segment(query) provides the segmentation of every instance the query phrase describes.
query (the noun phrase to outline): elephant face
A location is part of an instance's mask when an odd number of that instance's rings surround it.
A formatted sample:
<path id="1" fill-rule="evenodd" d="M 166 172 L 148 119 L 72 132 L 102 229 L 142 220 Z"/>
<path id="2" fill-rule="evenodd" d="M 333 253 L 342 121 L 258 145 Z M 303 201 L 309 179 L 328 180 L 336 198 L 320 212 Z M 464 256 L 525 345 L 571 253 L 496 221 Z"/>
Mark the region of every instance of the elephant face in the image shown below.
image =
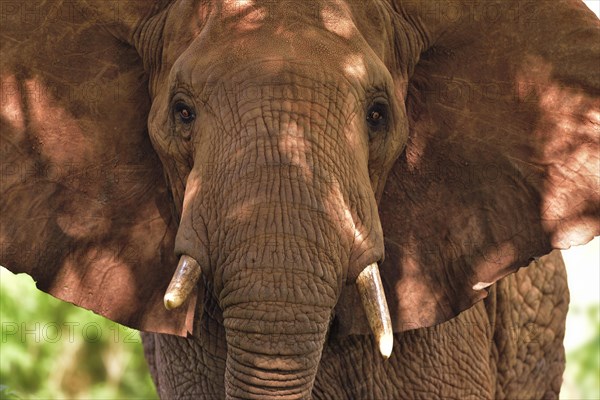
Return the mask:
<path id="1" fill-rule="evenodd" d="M 346 23 L 348 39 L 341 36 L 325 20 L 308 18 L 292 31 L 283 9 L 271 10 L 269 18 L 261 7 L 253 12 L 266 15 L 250 30 L 245 30 L 247 9 L 241 7 L 232 11 L 222 10 L 200 36 L 192 37 L 186 49 L 172 55 L 172 68 L 154 89 L 156 94 L 149 118 L 150 138 L 166 169 L 167 180 L 174 197 L 179 225 L 175 242 L 176 254 L 196 260 L 212 287 L 223 313 L 229 343 L 246 353 L 228 353 L 233 376 L 243 363 L 269 372 L 266 366 L 276 358 L 277 373 L 307 369 L 314 376 L 334 307 L 347 281 L 353 282 L 366 267 L 383 259 L 384 247 L 375 194 L 381 194 L 385 177 L 406 141 L 406 112 L 394 98 L 394 83 L 388 70 L 356 30 L 349 15 L 339 15 L 337 25 Z M 294 340 L 273 340 L 274 333 L 296 334 Z M 339 55 L 334 59 L 322 59 L 322 51 Z M 248 331 L 269 333 L 262 338 L 248 335 Z M 268 320 L 253 321 L 257 315 L 272 315 Z M 175 280 L 174 285 L 188 285 Z M 234 362 L 244 355 L 244 361 Z"/>
<path id="2" fill-rule="evenodd" d="M 230 232 L 242 222 L 271 226 L 279 231 L 283 226 L 307 230 L 306 240 L 320 243 L 321 227 L 292 227 L 303 212 L 316 213 L 310 219 L 331 225 L 322 234 L 331 239 L 335 237 L 341 248 L 323 249 L 345 266 L 331 274 L 340 282 L 346 277 L 348 265 L 354 265 L 354 278 L 367 264 L 381 260 L 383 253 L 383 242 L 373 190 L 388 172 L 406 140 L 405 119 L 397 118 L 405 114 L 392 95 L 394 87 L 389 72 L 362 40 L 347 43 L 320 26 L 310 26 L 292 34 L 276 14 L 250 32 L 225 31 L 223 27 L 230 18 L 240 19 L 239 24 L 245 23 L 243 18 L 226 14 L 217 18 L 202 36 L 195 37 L 184 51 L 173 56 L 173 67 L 161 82 L 149 118 L 150 134 L 157 152 L 163 161 L 179 215 L 183 214 L 175 250 L 204 260 L 204 265 L 215 264 L 206 255 L 237 246 L 223 235 L 213 249 L 199 247 L 215 241 L 192 233 L 206 230 L 202 225 L 211 224 L 210 236 L 222 231 Z M 318 52 L 320 48 L 340 55 L 339 59 L 323 61 Z M 257 235 L 267 234 L 267 228 L 256 225 Z M 291 210 L 297 214 L 284 222 L 281 218 Z M 230 46 L 243 48 L 244 52 L 231 51 Z M 278 43 L 265 49 L 264 41 Z M 282 44 L 280 37 L 289 37 Z"/>
<path id="3" fill-rule="evenodd" d="M 2 213 L 10 218 L 1 228 L 3 266 L 35 276 L 41 289 L 127 325 L 153 332 L 188 335 L 205 304 L 218 304 L 227 340 L 225 391 L 231 397 L 267 397 L 274 393 L 308 397 L 328 335 L 375 334 L 384 357 L 390 355 L 391 334 L 447 321 L 486 296 L 488 286 L 550 250 L 585 242 L 600 233 L 598 171 L 598 78 L 588 73 L 598 48 L 598 22 L 593 15 L 574 3 L 532 5 L 533 22 L 511 12 L 491 21 L 488 7 L 506 8 L 505 2 L 331 2 L 264 2 L 258 1 L 89 2 L 68 10 L 41 2 L 36 5 L 41 20 L 31 25 L 10 18 L 2 51 L 2 157 L 11 168 L 2 176 Z"/>

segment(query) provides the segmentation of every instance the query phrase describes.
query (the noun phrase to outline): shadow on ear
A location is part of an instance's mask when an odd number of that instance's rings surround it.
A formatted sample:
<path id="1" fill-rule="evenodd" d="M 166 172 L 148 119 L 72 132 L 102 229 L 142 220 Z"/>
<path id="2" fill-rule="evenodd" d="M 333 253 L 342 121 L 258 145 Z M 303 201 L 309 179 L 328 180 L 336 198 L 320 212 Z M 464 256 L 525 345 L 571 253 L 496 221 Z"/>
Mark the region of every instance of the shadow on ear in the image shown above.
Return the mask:
<path id="1" fill-rule="evenodd" d="M 147 135 L 146 121 L 150 105 L 146 78 L 141 60 L 134 49 L 110 35 L 101 21 L 93 21 L 78 8 L 59 14 L 57 9 L 43 3 L 34 7 L 40 20 L 25 22 L 17 15 L 3 20 L 1 70 L 2 87 L 0 148 L 2 163 L 0 208 L 2 216 L 0 235 L 2 249 L 0 263 L 16 273 L 25 272 L 33 277 L 39 288 L 59 298 L 89 309 L 115 321 L 137 329 L 184 335 L 191 330 L 193 304 L 168 313 L 164 308 L 162 298 L 177 262 L 172 252 L 176 225 L 171 215 L 171 201 L 160 164 Z"/>
<path id="2" fill-rule="evenodd" d="M 489 285 L 551 251 L 585 243 L 600 231 L 600 22 L 583 4 L 560 2 L 527 3 L 527 13 L 498 13 L 487 19 L 489 5 L 500 8 L 524 5 L 511 2 L 465 2 L 463 14 L 427 13 L 422 9 L 407 10 L 423 31 L 444 32 L 432 40 L 433 45 L 424 50 L 410 80 L 406 102 L 410 131 L 409 143 L 390 174 L 380 205 L 380 215 L 386 240 L 386 260 L 380 267 L 395 332 L 424 327 L 447 321 L 485 297 Z M 342 333 L 369 333 L 358 306 L 339 315 Z M 349 303 L 359 305 L 358 297 L 351 293 Z M 454 22 L 443 20 L 453 14 Z"/>

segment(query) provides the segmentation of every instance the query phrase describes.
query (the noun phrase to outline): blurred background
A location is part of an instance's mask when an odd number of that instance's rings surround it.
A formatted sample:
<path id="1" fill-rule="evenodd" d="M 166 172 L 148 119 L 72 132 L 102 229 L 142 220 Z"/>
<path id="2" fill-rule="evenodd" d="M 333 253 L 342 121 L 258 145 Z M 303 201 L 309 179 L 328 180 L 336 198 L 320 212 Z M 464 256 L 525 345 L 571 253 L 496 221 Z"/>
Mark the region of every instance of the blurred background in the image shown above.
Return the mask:
<path id="1" fill-rule="evenodd" d="M 37 290 L 31 278 L 23 275 L 15 276 L 0 266 L 0 399 L 157 399 L 143 355 L 140 337 L 137 331 L 116 324 L 88 311 L 58 300 Z M 561 398 L 571 400 L 600 399 L 600 240 L 596 237 L 592 242 L 563 252 L 567 266 L 571 299 L 565 341 L 567 361 Z M 586 0 L 586 4 L 600 17 L 600 0 Z"/>
<path id="2" fill-rule="evenodd" d="M 30 277 L 23 274 L 15 275 L 4 268 L 0 268 L 0 399 L 158 399 L 144 358 L 139 332 L 110 321 L 91 312 L 59 300 L 38 290 Z"/>

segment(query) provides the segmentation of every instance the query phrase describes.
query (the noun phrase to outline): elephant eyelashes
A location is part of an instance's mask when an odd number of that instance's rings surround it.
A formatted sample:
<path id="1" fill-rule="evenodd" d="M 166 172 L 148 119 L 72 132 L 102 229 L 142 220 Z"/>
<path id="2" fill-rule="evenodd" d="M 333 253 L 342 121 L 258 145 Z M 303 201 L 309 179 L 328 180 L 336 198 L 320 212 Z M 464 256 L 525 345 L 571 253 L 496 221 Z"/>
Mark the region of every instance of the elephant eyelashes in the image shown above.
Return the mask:
<path id="1" fill-rule="evenodd" d="M 376 131 L 379 130 L 387 128 L 387 109 L 386 105 L 382 104 L 374 104 L 368 109 L 366 118 L 369 128 Z"/>
<path id="2" fill-rule="evenodd" d="M 175 114 L 179 121 L 184 124 L 189 124 L 194 121 L 195 117 L 195 115 L 194 111 L 190 107 L 185 104 L 180 102 L 175 105 Z"/>
<path id="3" fill-rule="evenodd" d="M 191 132 L 192 124 L 196 117 L 196 115 L 192 107 L 188 106 L 185 102 L 179 101 L 173 107 L 173 117 L 175 124 L 175 128 L 178 133 L 181 137 L 186 140 L 190 140 L 191 136 Z"/>

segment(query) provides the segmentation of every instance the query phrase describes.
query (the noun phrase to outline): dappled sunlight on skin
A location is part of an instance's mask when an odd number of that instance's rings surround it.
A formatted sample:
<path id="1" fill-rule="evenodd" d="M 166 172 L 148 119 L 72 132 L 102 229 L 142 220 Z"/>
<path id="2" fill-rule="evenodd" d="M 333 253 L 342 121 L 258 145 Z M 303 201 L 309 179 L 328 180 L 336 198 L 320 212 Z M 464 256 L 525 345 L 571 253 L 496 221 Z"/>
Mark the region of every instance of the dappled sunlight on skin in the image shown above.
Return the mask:
<path id="1" fill-rule="evenodd" d="M 329 31 L 345 39 L 349 39 L 356 30 L 356 26 L 349 16 L 350 14 L 346 3 L 337 1 L 336 4 L 326 4 L 321 11 L 321 15 L 324 27 Z M 342 12 L 341 8 L 345 8 Z"/>
<path id="2" fill-rule="evenodd" d="M 351 153 L 354 154 L 357 159 L 359 165 L 364 165 L 360 162 L 368 163 L 366 158 L 368 151 L 367 135 L 362 134 L 363 126 L 360 126 L 365 123 L 362 119 L 360 110 L 356 110 L 347 116 L 343 129 L 344 129 L 344 137 L 346 141 L 346 145 Z"/>
<path id="3" fill-rule="evenodd" d="M 233 15 L 237 13 L 241 13 L 245 11 L 249 8 L 253 6 L 254 2 L 253 0 L 225 0 L 223 3 L 223 11 L 224 15 L 229 16 Z"/>
<path id="4" fill-rule="evenodd" d="M 111 221 L 102 215 L 102 211 L 105 206 L 97 199 L 103 195 L 90 185 L 80 185 L 76 175 L 83 172 L 77 171 L 76 166 L 84 165 L 86 161 L 91 158 L 94 152 L 92 139 L 85 134 L 80 124 L 85 124 L 85 119 L 74 119 L 71 114 L 55 99 L 50 96 L 49 90 L 38 77 L 37 79 L 27 79 L 23 83 L 23 91 L 28 94 L 26 100 L 29 112 L 28 130 L 44 132 L 43 136 L 37 136 L 31 145 L 42 157 L 45 170 L 44 180 L 51 182 L 62 182 L 62 185 L 76 189 L 72 195 L 73 201 L 62 201 L 51 206 L 56 207 L 54 216 L 57 224 L 65 234 L 73 238 L 83 238 L 92 231 L 99 235 L 108 233 L 111 227 Z M 73 218 L 82 206 L 88 210 L 86 218 Z M 77 151 L 65 151 L 76 147 Z M 57 197 L 54 202 L 59 202 Z"/>
<path id="5" fill-rule="evenodd" d="M 420 241 L 411 234 L 403 243 L 395 243 L 386 238 L 386 252 L 393 251 L 393 255 L 401 257 L 401 279 L 393 279 L 383 284 L 391 288 L 391 293 L 405 293 L 411 296 L 405 296 L 400 303 L 394 295 L 387 300 L 396 328 L 411 329 L 419 328 L 429 322 L 431 316 L 425 312 L 419 311 L 428 309 L 424 305 L 436 304 L 435 308 L 444 308 L 439 303 L 443 294 L 437 288 L 437 283 L 430 280 L 422 278 L 426 272 L 436 269 L 436 265 L 425 265 L 423 260 L 419 258 Z M 384 264 L 383 268 L 387 268 L 391 263 Z M 389 275 L 381 273 L 384 279 Z M 400 254 L 394 249 L 402 249 Z"/>
<path id="6" fill-rule="evenodd" d="M 351 234 L 359 248 L 368 249 L 378 249 L 377 241 L 384 239 L 377 234 L 381 228 L 376 204 L 375 193 L 379 176 L 370 176 L 369 171 L 372 162 L 379 168 L 384 157 L 371 160 L 369 158 L 370 153 L 368 135 L 364 130 L 363 111 L 359 107 L 346 117 L 344 127 L 344 145 L 348 148 L 348 152 L 354 155 L 351 167 L 357 186 L 351 192 L 354 197 L 346 202 L 343 198 L 336 181 L 331 189 L 332 196 L 337 199 L 343 206 L 343 216 L 341 226 L 347 230 L 346 234 Z M 351 279 L 355 278 L 355 273 L 360 272 L 371 263 L 382 261 L 378 259 L 363 260 L 364 265 L 357 265 L 360 271 L 352 271 Z M 360 215 L 354 215 L 359 210 L 353 209 L 349 205 L 359 203 L 367 206 Z M 369 221 L 370 226 L 363 225 L 363 221 Z"/>
<path id="7" fill-rule="evenodd" d="M 484 298 L 488 292 L 483 290 L 511 271 L 501 266 L 510 265 L 514 259 L 515 249 L 510 242 L 499 245 L 491 245 L 480 255 L 473 254 L 473 260 L 468 265 L 461 263 L 465 251 L 449 241 L 442 246 L 423 247 L 428 240 L 409 231 L 408 237 L 397 243 L 390 236 L 386 237 L 386 261 L 383 265 L 382 275 L 389 280 L 385 283 L 386 288 L 391 289 L 391 293 L 403 293 L 403 297 L 390 296 L 389 303 L 390 311 L 396 327 L 400 329 L 419 328 L 430 326 L 442 319 L 448 319 L 456 315 L 453 287 L 445 287 L 445 275 L 462 276 L 466 284 L 474 291 L 469 293 L 470 298 L 465 297 L 460 307 L 464 307 L 471 302 Z M 444 273 L 440 270 L 442 262 L 447 264 Z M 431 309 L 436 310 L 432 314 Z"/>
<path id="8" fill-rule="evenodd" d="M 2 108 L 3 123 L 9 124 L 3 140 L 14 146 L 14 152 L 21 148 L 30 149 L 39 155 L 39 164 L 10 165 L 21 172 L 8 174 L 3 177 L 3 186 L 8 187 L 13 186 L 14 193 L 25 192 L 29 185 L 21 186 L 29 178 L 36 177 L 38 183 L 45 185 L 37 191 L 49 193 L 53 200 L 48 206 L 48 215 L 38 215 L 37 218 L 49 219 L 53 218 L 63 233 L 72 238 L 81 239 L 92 231 L 99 235 L 108 233 L 111 226 L 110 220 L 102 215 L 103 204 L 98 198 L 99 192 L 81 183 L 86 174 L 92 174 L 91 170 L 81 171 L 76 167 L 83 165 L 93 154 L 93 140 L 86 136 L 79 123 L 85 121 L 74 119 L 69 111 L 52 95 L 50 90 L 40 78 L 29 79 L 19 83 L 14 75 L 10 75 L 3 79 Z M 74 190 L 69 200 L 62 198 L 61 191 L 51 186 L 55 182 L 60 182 L 60 187 Z M 87 214 L 85 218 L 72 218 L 82 207 L 86 208 Z M 27 127 L 23 104 L 27 103 Z M 34 132 L 43 132 L 43 135 L 35 135 Z M 66 151 L 75 147 L 78 151 Z"/>
<path id="9" fill-rule="evenodd" d="M 224 216 L 225 220 L 232 224 L 239 223 L 243 223 L 247 222 L 251 218 L 253 210 L 258 206 L 258 202 L 253 199 L 249 199 L 238 203 L 230 207 L 226 212 Z"/>
<path id="10" fill-rule="evenodd" d="M 196 199 L 199 193 L 201 186 L 201 175 L 195 168 L 190 173 L 187 179 L 186 183 L 185 192 L 183 200 L 183 209 L 189 209 L 192 207 L 194 199 Z"/>
<path id="11" fill-rule="evenodd" d="M 25 121 L 23 111 L 23 102 L 18 87 L 18 83 L 15 75 L 4 75 L 1 77 L 0 108 L 0 114 L 4 120 L 8 123 L 11 128 L 17 132 L 22 132 L 25 127 Z"/>
<path id="12" fill-rule="evenodd" d="M 176 236 L 175 245 L 175 252 L 178 256 L 181 254 L 186 254 L 190 256 L 203 267 L 207 267 L 208 262 L 205 257 L 200 257 L 200 255 L 206 256 L 206 237 L 199 237 L 196 229 L 202 225 L 201 221 L 202 211 L 198 199 L 202 197 L 202 177 L 203 171 L 197 166 L 190 171 L 185 186 L 185 191 L 183 195 L 183 203 L 179 217 L 179 225 Z"/>
<path id="13" fill-rule="evenodd" d="M 487 246 L 483 246 L 481 250 L 482 255 L 474 260 L 471 267 L 475 273 L 471 279 L 473 286 L 473 290 L 480 290 L 486 287 L 487 282 L 494 282 L 512 271 L 511 265 L 517 257 L 518 253 L 513 243 L 509 241 L 502 242 L 504 243 L 492 244 Z"/>
<path id="14" fill-rule="evenodd" d="M 39 93 L 45 93 L 39 89 L 45 87 L 39 79 L 29 79 L 24 82 L 26 93 L 37 93 L 37 96 L 29 96 L 28 101 L 30 115 L 29 128 L 44 132 L 44 135 L 39 137 L 35 146 L 48 158 L 48 162 L 57 165 L 82 164 L 94 152 L 92 140 L 84 133 L 80 124 L 86 123 L 84 119 L 76 119 L 66 110 L 62 106 L 58 106 L 56 100 Z M 68 152 L 64 150 L 67 144 L 73 148 L 77 148 L 77 151 Z M 68 130 L 68 135 L 63 134 Z"/>
<path id="15" fill-rule="evenodd" d="M 55 3 L 42 1 L 30 5 L 40 18 L 30 29 L 10 18 L 4 19 L 1 65 L 2 89 L 0 108 L 2 126 L 0 130 L 2 169 L 0 208 L 10 218 L 0 224 L 3 264 L 17 272 L 33 274 L 38 287 L 65 301 L 74 302 L 121 323 L 138 328 L 185 335 L 192 325 L 185 322 L 185 312 L 167 313 L 162 304 L 161 289 L 167 287 L 169 270 L 176 265 L 172 252 L 175 229 L 161 166 L 148 139 L 146 127 L 150 102 L 148 91 L 148 76 L 136 49 L 95 25 L 99 19 L 81 15 L 57 19 L 49 15 Z M 189 29 L 184 20 L 180 28 Z"/>
<path id="16" fill-rule="evenodd" d="M 364 60 L 363 55 L 359 54 L 353 54 L 345 58 L 342 65 L 343 65 L 344 71 L 349 79 L 355 80 L 364 84 L 367 76 L 367 71 Z"/>
<path id="17" fill-rule="evenodd" d="M 229 0 L 223 3 L 223 16 L 232 22 L 233 28 L 241 32 L 248 32 L 259 28 L 263 26 L 263 21 L 267 16 L 267 12 L 264 7 L 256 7 L 253 0 Z"/>
<path id="18" fill-rule="evenodd" d="M 213 12 L 200 4 L 196 11 L 200 13 L 202 21 L 199 25 L 209 24 L 210 28 L 201 35 L 199 29 L 194 27 L 191 31 L 196 32 L 189 40 L 199 39 L 197 43 L 192 44 L 175 63 L 173 71 L 183 71 L 180 60 L 197 55 L 198 48 L 203 47 L 203 58 L 225 60 L 229 70 L 245 65 L 255 60 L 258 53 L 261 61 L 315 61 L 315 68 L 323 66 L 341 68 L 347 70 L 349 79 L 366 78 L 367 70 L 372 68 L 380 61 L 377 56 L 365 59 L 358 55 L 364 53 L 366 49 L 371 50 L 360 35 L 352 17 L 352 10 L 342 2 L 333 2 L 325 5 L 312 3 L 294 4 L 298 18 L 289 18 L 287 6 L 274 2 L 264 1 L 229 1 Z M 218 42 L 226 33 L 228 46 L 224 48 L 213 48 L 205 42 L 205 38 L 211 42 Z M 220 69 L 213 63 L 203 66 L 201 61 L 195 60 L 197 69 L 216 70 Z M 215 76 L 211 76 L 208 85 L 217 80 Z M 203 87 L 206 82 L 199 81 L 197 88 Z M 360 85 L 364 86 L 370 82 L 358 81 Z M 192 82 L 197 78 L 192 73 Z M 264 37 L 271 37 L 266 43 Z M 372 70 L 379 70 L 379 65 Z"/>
<path id="19" fill-rule="evenodd" d="M 130 268 L 124 260 L 116 256 L 114 249 L 97 246 L 90 250 L 83 250 L 74 257 L 68 257 L 65 261 L 56 278 L 55 282 L 63 282 L 60 288 L 62 295 L 70 299 L 78 299 L 77 304 L 83 307 L 88 307 L 93 304 L 97 307 L 99 312 L 109 319 L 118 320 L 123 318 L 119 311 L 129 309 L 128 299 L 120 294 L 131 290 L 137 286 L 136 279 Z M 94 277 L 89 288 L 83 287 L 79 284 L 81 271 L 81 260 L 89 261 L 89 266 L 85 273 Z M 106 289 L 99 305 L 96 293 L 99 287 Z M 115 270 L 119 270 L 119 280 L 111 279 Z"/>
<path id="20" fill-rule="evenodd" d="M 532 84 L 537 90 L 544 89 L 546 83 L 547 83 L 551 80 L 552 66 L 548 63 L 538 56 L 528 55 L 522 61 L 522 65 L 515 78 L 515 90 L 520 101 L 526 101 L 528 96 L 531 96 Z"/>
<path id="21" fill-rule="evenodd" d="M 267 14 L 265 10 L 260 8 L 252 11 L 248 13 L 245 17 L 238 22 L 238 28 L 242 31 L 249 31 L 257 29 L 262 26 L 262 21 L 266 18 Z"/>
<path id="22" fill-rule="evenodd" d="M 101 216 L 103 209 L 102 205 L 98 203 L 89 201 L 84 204 L 89 214 L 84 218 L 76 219 L 71 216 L 78 211 L 76 206 L 72 203 L 67 204 L 61 207 L 60 211 L 57 211 L 55 216 L 57 224 L 65 234 L 72 238 L 85 239 L 91 230 L 98 234 L 105 234 L 109 233 L 111 226 L 110 220 Z"/>
<path id="23" fill-rule="evenodd" d="M 413 137 L 409 139 L 410 146 L 407 146 L 407 149 L 405 153 L 407 161 L 407 164 L 411 171 L 418 170 L 421 166 L 423 162 L 423 157 L 425 154 L 426 140 L 421 140 Z"/>
<path id="24" fill-rule="evenodd" d="M 329 195 L 326 203 L 327 213 L 330 215 L 337 215 L 338 219 L 336 222 L 339 224 L 338 227 L 345 231 L 344 236 L 355 237 L 360 236 L 362 239 L 362 234 L 357 230 L 354 216 L 352 214 L 350 207 L 341 190 L 339 182 L 336 180 L 332 180 L 329 187 Z"/>
<path id="25" fill-rule="evenodd" d="M 321 213 L 325 215 L 337 215 L 345 209 L 347 216 L 335 219 L 341 221 L 352 221 L 348 205 L 343 197 L 340 186 L 335 176 L 338 166 L 334 168 L 319 155 L 312 140 L 324 132 L 338 129 L 329 123 L 323 126 L 311 117 L 299 117 L 311 114 L 311 105 L 303 101 L 286 101 L 281 110 L 277 110 L 279 122 L 270 121 L 264 126 L 262 122 L 256 127 L 251 127 L 250 135 L 259 134 L 260 148 L 267 153 L 259 155 L 262 161 L 249 171 L 243 168 L 247 163 L 247 151 L 237 150 L 229 162 L 229 167 L 237 165 L 236 173 L 241 181 L 253 183 L 261 182 L 268 176 L 285 176 L 284 182 L 290 182 L 292 192 L 303 187 L 304 193 L 288 200 L 295 211 L 301 212 L 304 210 Z M 249 199 L 239 199 L 234 206 L 227 210 L 226 218 L 233 222 L 242 223 L 248 220 L 255 210 L 270 201 L 269 197 L 255 195 Z M 258 117 L 260 122 L 264 116 L 262 112 L 250 112 L 244 113 L 244 119 L 254 120 Z M 322 193 L 330 194 L 332 182 L 337 189 L 336 196 L 322 199 Z M 353 234 L 349 237 L 354 237 L 354 229 L 347 229 Z M 267 137 L 259 132 L 268 132 Z M 346 232 L 341 233 L 347 237 Z"/>
<path id="26" fill-rule="evenodd" d="M 532 94 L 533 89 L 537 101 L 540 117 L 532 134 L 544 142 L 534 160 L 546 168 L 547 182 L 544 188 L 547 192 L 541 205 L 542 216 L 548 229 L 553 231 L 558 224 L 558 229 L 552 238 L 553 244 L 562 248 L 568 248 L 574 243 L 586 242 L 592 239 L 593 219 L 589 214 L 582 217 L 590 218 L 587 228 L 582 229 L 580 219 L 564 218 L 579 213 L 579 207 L 584 206 L 583 201 L 587 196 L 576 189 L 561 182 L 582 182 L 578 185 L 583 188 L 588 184 L 593 188 L 600 168 L 600 155 L 597 150 L 600 146 L 600 100 L 594 99 L 579 89 L 557 81 L 552 75 L 553 67 L 539 57 L 529 57 L 517 77 L 518 92 L 521 99 Z M 600 201 L 600 193 L 595 192 L 596 201 Z"/>
<path id="27" fill-rule="evenodd" d="M 295 120 L 288 121 L 281 125 L 281 131 L 287 134 L 282 135 L 278 142 L 278 148 L 281 155 L 285 156 L 286 160 L 286 164 L 297 166 L 304 176 L 308 183 L 313 183 L 313 177 L 312 168 L 306 157 L 312 154 L 311 146 L 310 142 L 304 136 L 303 128 L 298 126 L 298 122 Z"/>

